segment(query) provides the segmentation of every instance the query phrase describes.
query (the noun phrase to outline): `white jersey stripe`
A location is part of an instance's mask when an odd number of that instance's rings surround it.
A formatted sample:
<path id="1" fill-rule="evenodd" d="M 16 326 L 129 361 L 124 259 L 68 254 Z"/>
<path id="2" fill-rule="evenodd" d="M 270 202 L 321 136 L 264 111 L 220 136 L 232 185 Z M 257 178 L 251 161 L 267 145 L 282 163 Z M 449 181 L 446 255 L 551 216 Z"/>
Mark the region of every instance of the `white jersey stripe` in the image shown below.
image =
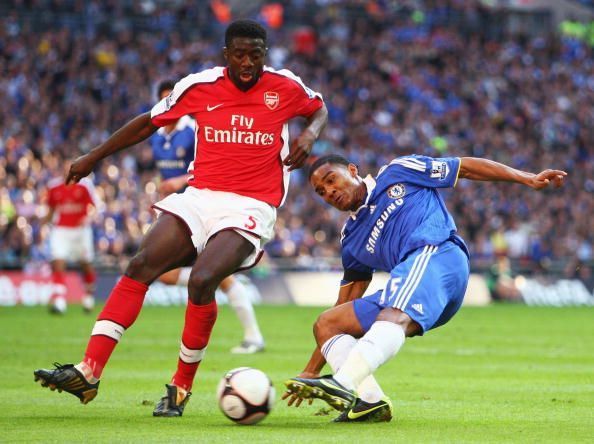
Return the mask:
<path id="1" fill-rule="evenodd" d="M 419 263 L 428 250 L 429 246 L 425 246 L 422 253 L 418 255 L 415 259 L 407 277 L 404 283 L 400 288 L 398 295 L 393 302 L 393 306 L 396 307 L 397 303 L 401 299 L 401 295 L 408 289 L 411 284 L 412 280 L 414 280 L 414 276 L 418 267 Z"/>
<path id="2" fill-rule="evenodd" d="M 323 101 L 322 95 L 318 92 L 314 91 L 308 87 L 302 82 L 301 78 L 295 75 L 294 73 L 287 69 L 276 70 L 273 68 L 268 66 L 264 66 L 263 70 L 270 73 L 280 75 L 288 78 L 294 81 L 300 85 L 304 90 L 307 94 L 310 99 L 317 97 Z"/>
<path id="3" fill-rule="evenodd" d="M 284 123 L 281 133 L 281 137 L 283 141 L 283 146 L 280 152 L 280 161 L 283 171 L 283 183 L 284 189 L 282 199 L 278 207 L 282 206 L 285 200 L 288 193 L 290 178 L 290 173 L 287 166 L 282 163 L 284 159 L 289 153 L 289 127 L 288 123 Z"/>
<path id="4" fill-rule="evenodd" d="M 412 295 L 418 286 L 421 280 L 426 269 L 430 259 L 433 254 L 437 251 L 438 247 L 434 246 L 425 256 L 423 261 L 422 266 L 418 273 L 418 276 L 413 286 L 409 290 L 405 296 L 404 301 L 403 299 L 397 307 L 403 311 L 406 307 Z"/>
<path id="5" fill-rule="evenodd" d="M 398 164 L 408 168 L 422 172 L 426 171 L 426 166 L 423 164 L 422 166 L 404 159 L 395 159 L 390 163 L 391 165 L 396 164 Z"/>
<path id="6" fill-rule="evenodd" d="M 423 167 L 427 166 L 426 165 L 425 162 L 422 161 L 418 159 L 410 157 L 405 157 L 401 159 L 408 161 L 409 162 L 415 163 Z"/>
<path id="7" fill-rule="evenodd" d="M 175 84 L 174 88 L 170 95 L 158 102 L 151 110 L 151 119 L 170 110 L 178 101 L 188 89 L 197 84 L 204 83 L 212 83 L 219 79 L 224 77 L 224 67 L 219 66 L 201 72 L 188 75 Z"/>

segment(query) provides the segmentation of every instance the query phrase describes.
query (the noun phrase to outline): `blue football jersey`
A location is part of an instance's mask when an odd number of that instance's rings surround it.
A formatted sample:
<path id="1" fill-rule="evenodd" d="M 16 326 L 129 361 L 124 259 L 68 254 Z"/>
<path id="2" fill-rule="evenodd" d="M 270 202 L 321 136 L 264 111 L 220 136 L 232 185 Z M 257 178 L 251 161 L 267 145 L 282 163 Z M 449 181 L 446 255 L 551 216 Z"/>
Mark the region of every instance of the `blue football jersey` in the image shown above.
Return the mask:
<path id="1" fill-rule="evenodd" d="M 341 237 L 343 266 L 345 270 L 345 280 L 367 280 L 375 270 L 390 271 L 405 258 L 408 253 L 424 245 L 438 245 L 451 238 L 468 254 L 465 244 L 456 234 L 456 226 L 442 198 L 436 188 L 452 187 L 456 185 L 460 164 L 460 158 L 432 158 L 424 156 L 408 156 L 397 158 L 380 169 L 375 179 L 370 176 L 364 179 L 367 186 L 367 196 L 363 205 L 350 215 L 342 231 Z"/>
<path id="2" fill-rule="evenodd" d="M 194 120 L 187 116 L 183 116 L 178 122 L 175 129 L 171 133 L 167 134 L 164 128 L 160 128 L 150 139 L 153 154 L 153 158 L 161 176 L 164 180 L 186 174 L 195 154 L 195 124 Z"/>

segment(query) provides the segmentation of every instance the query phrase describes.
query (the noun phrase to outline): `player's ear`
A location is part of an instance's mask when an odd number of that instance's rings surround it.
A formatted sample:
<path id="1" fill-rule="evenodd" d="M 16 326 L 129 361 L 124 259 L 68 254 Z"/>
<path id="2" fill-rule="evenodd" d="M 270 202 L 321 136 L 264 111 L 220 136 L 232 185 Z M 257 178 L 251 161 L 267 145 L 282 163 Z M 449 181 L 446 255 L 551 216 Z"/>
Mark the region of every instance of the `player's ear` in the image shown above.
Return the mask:
<path id="1" fill-rule="evenodd" d="M 227 60 L 228 62 L 228 48 L 225 46 L 223 49 L 223 56 L 226 62 Z"/>
<path id="2" fill-rule="evenodd" d="M 356 177 L 358 174 L 358 167 L 354 164 L 350 162 L 347 168 L 352 177 Z"/>

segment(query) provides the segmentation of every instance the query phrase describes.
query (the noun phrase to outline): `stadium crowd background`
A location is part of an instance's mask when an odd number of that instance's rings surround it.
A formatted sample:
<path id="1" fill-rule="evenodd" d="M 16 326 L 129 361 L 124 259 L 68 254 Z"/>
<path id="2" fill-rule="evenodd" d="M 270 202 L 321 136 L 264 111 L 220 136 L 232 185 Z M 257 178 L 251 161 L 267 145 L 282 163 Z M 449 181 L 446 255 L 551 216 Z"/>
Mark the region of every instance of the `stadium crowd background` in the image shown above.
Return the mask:
<path id="1" fill-rule="evenodd" d="M 474 1 L 405 1 L 397 2 L 292 0 L 280 2 L 284 8 L 284 24 L 269 33 L 269 65 L 290 68 L 326 97 L 330 121 L 313 154 L 340 153 L 355 161 L 363 173 L 372 173 L 396 156 L 415 153 L 437 156 L 483 156 L 534 172 L 550 166 L 570 172 L 565 190 L 539 193 L 518 186 L 462 182 L 446 197 L 461 233 L 471 247 L 474 267 L 488 268 L 499 255 L 509 257 L 516 268 L 535 271 L 544 268 L 592 282 L 594 219 L 594 64 L 592 48 L 578 39 L 560 37 L 554 30 L 537 36 L 524 34 L 508 35 L 499 25 L 497 13 Z M 195 7 L 194 1 L 159 2 L 50 0 L 10 1 L 0 6 L 0 89 L 4 106 L 0 110 L 0 267 L 34 266 L 45 261 L 47 229 L 39 223 L 45 211 L 40 198 L 49 179 L 63 174 L 64 162 L 92 148 L 137 113 L 147 111 L 154 104 L 156 86 L 161 80 L 181 77 L 224 62 L 220 55 L 225 25 L 217 20 L 211 7 Z M 99 266 L 119 268 L 135 251 L 142 234 L 152 221 L 151 204 L 159 199 L 156 175 L 148 141 L 102 162 L 93 179 L 105 207 L 94 216 L 94 229 Z M 322 268 L 336 265 L 343 215 L 320 204 L 306 185 L 306 171 L 293 173 L 290 195 L 279 214 L 275 239 L 267 246 L 270 259 L 300 267 Z"/>

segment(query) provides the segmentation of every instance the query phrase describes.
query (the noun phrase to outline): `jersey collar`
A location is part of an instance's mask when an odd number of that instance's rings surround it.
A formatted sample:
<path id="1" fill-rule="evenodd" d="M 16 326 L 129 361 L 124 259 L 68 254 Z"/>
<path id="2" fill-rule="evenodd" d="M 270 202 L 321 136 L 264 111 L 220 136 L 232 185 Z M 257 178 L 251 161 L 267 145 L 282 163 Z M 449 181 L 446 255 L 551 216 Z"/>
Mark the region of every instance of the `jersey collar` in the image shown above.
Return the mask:
<path id="1" fill-rule="evenodd" d="M 355 220 L 357 215 L 362 209 L 367 208 L 369 200 L 376 186 L 376 182 L 371 175 L 367 175 L 366 177 L 362 179 L 366 186 L 367 190 L 367 195 L 364 204 L 355 210 L 350 213 L 350 217 Z"/>

